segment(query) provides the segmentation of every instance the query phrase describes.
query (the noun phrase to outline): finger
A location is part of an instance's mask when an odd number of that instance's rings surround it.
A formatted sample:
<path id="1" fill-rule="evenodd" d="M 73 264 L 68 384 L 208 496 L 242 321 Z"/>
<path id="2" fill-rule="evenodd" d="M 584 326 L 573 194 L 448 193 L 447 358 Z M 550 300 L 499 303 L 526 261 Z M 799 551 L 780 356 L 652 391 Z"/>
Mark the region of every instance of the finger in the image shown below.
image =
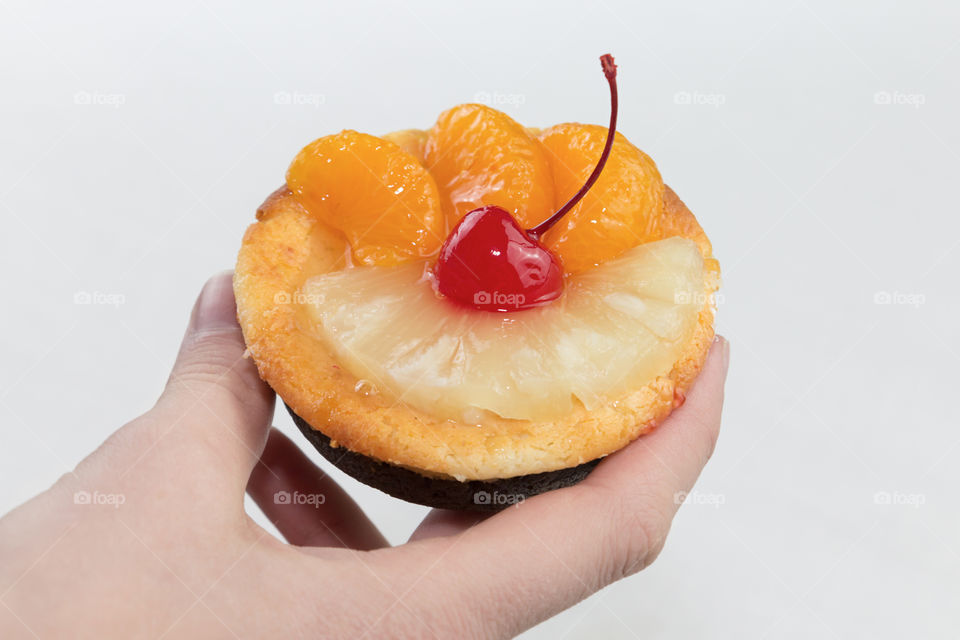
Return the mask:
<path id="1" fill-rule="evenodd" d="M 214 453 L 213 459 L 237 485 L 241 495 L 251 471 L 262 451 L 273 412 L 274 393 L 260 378 L 253 361 L 244 357 L 245 345 L 237 320 L 231 273 L 227 272 L 213 277 L 205 285 L 193 309 L 188 327 L 167 385 L 155 409 L 170 426 L 171 438 L 186 439 L 188 446 L 205 448 Z"/>
<path id="2" fill-rule="evenodd" d="M 388 542 L 355 502 L 336 482 L 320 469 L 291 441 L 277 429 L 270 429 L 269 438 L 260 460 L 250 476 L 247 490 L 255 502 L 291 544 L 302 546 L 342 547 L 363 550 L 368 550 L 389 546 Z"/>
<path id="3" fill-rule="evenodd" d="M 729 362 L 729 343 L 720 336 L 712 348 L 702 373 L 683 406 L 674 411 L 662 427 L 603 461 L 592 474 L 587 477 L 579 488 L 588 491 L 615 492 L 627 487 L 659 490 L 654 496 L 672 516 L 680 506 L 675 494 L 690 489 L 714 451 L 719 433 L 724 393 L 723 389 Z"/>
<path id="4" fill-rule="evenodd" d="M 493 515 L 489 513 L 473 511 L 458 511 L 442 509 L 432 509 L 409 538 L 410 542 L 426 539 L 454 535 L 464 531 Z"/>
<path id="5" fill-rule="evenodd" d="M 412 552 L 441 557 L 431 576 L 456 575 L 456 579 L 439 579 L 440 590 L 473 606 L 478 619 L 495 620 L 504 625 L 503 634 L 516 633 L 570 606 L 604 586 L 649 565 L 660 550 L 677 507 L 676 493 L 690 489 L 711 453 L 718 434 L 729 350 L 725 339 L 714 343 L 703 369 L 687 399 L 654 433 L 647 435 L 602 462 L 586 480 L 576 486 L 537 496 L 502 512 L 457 536 L 415 543 Z M 491 592 L 529 604 L 507 620 L 494 610 L 484 610 L 486 600 L 478 595 Z"/>

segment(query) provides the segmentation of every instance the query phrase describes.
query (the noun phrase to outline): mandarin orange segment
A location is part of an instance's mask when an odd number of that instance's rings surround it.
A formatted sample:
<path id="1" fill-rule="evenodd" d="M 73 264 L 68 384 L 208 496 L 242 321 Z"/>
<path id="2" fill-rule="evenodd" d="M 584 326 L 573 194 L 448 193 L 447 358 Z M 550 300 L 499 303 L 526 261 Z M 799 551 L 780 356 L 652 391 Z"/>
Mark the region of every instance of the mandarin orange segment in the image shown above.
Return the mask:
<path id="1" fill-rule="evenodd" d="M 419 129 L 407 129 L 390 132 L 381 136 L 384 139 L 396 144 L 404 150 L 412 155 L 422 164 L 424 163 L 424 152 L 427 139 L 427 132 Z"/>
<path id="2" fill-rule="evenodd" d="M 554 201 L 553 187 L 547 155 L 538 140 L 506 114 L 480 104 L 464 104 L 444 112 L 429 132 L 425 150 L 425 165 L 434 177 L 440 190 L 449 229 L 453 227 L 466 213 L 481 206 L 492 205 L 500 206 L 513 214 L 522 226 L 530 227 L 551 215 Z"/>
<path id="3" fill-rule="evenodd" d="M 661 217 L 664 207 L 664 184 L 653 160 L 618 133 L 615 138 L 610 156 L 598 180 L 584 197 L 555 227 L 545 234 L 543 242 L 561 258 L 567 273 L 577 273 L 617 257 L 628 249 L 653 239 L 651 226 Z M 541 133 L 540 140 L 546 150 L 552 169 L 555 192 L 554 208 L 559 208 L 579 190 L 596 165 L 605 144 L 607 129 L 600 126 L 569 123 L 548 128 Z"/>
<path id="4" fill-rule="evenodd" d="M 354 261 L 367 265 L 391 265 L 429 256 L 438 251 L 446 232 L 437 184 L 415 157 L 394 143 L 371 135 L 346 130 L 341 133 L 319 138 L 301 150 L 287 172 L 287 184 L 300 203 L 323 222 L 343 232 L 351 247 Z"/>

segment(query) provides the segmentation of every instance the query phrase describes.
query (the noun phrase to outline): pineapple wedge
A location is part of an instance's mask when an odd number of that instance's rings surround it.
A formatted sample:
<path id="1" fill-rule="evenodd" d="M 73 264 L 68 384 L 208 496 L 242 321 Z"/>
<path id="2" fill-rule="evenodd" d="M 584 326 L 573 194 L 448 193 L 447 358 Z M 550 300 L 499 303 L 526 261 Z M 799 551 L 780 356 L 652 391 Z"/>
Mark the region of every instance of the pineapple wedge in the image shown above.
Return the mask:
<path id="1" fill-rule="evenodd" d="M 360 380 L 359 387 L 373 388 L 389 402 L 401 402 L 426 413 L 461 422 L 479 423 L 491 414 L 508 419 L 546 421 L 568 414 L 580 404 L 590 411 L 616 396 L 669 373 L 697 325 L 698 315 L 705 305 L 704 260 L 694 241 L 676 237 L 637 246 L 615 259 L 569 278 L 562 298 L 548 306 L 509 313 L 493 313 L 460 307 L 436 294 L 421 262 L 389 267 L 354 267 L 313 277 L 306 281 L 299 297 L 308 308 L 315 335 L 326 343 L 344 367 Z"/>

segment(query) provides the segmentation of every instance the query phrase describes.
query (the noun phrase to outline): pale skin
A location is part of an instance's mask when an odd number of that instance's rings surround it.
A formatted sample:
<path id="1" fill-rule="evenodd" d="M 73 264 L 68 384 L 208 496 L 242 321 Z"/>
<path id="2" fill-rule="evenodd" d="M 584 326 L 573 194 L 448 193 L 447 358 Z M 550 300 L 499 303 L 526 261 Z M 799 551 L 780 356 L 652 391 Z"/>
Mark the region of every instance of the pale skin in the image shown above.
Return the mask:
<path id="1" fill-rule="evenodd" d="M 355 502 L 288 439 L 270 426 L 275 399 L 244 352 L 228 273 L 208 281 L 196 305 L 171 377 L 154 408 L 122 427 L 55 485 L 0 519 L 0 638 L 264 637 L 508 637 L 525 630 L 609 584 L 646 568 L 660 552 L 679 502 L 676 494 L 690 490 L 713 450 L 718 434 L 730 345 L 719 338 L 686 401 L 657 430 L 607 458 L 579 485 L 528 499 L 493 516 L 433 510 L 403 545 L 391 546 Z M 287 540 L 282 542 L 255 523 L 244 511 L 243 495 L 248 492 Z M 324 504 L 275 504 L 276 491 L 324 495 Z"/>

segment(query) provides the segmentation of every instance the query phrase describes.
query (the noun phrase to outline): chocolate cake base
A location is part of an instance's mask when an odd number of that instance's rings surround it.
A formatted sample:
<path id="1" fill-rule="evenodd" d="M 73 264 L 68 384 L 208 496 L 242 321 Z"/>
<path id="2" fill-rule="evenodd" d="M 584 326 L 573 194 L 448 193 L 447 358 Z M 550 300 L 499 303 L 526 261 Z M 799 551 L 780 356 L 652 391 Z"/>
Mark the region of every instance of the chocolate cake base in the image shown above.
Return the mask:
<path id="1" fill-rule="evenodd" d="M 411 502 L 436 508 L 463 510 L 494 511 L 510 506 L 538 494 L 573 485 L 583 480 L 598 463 L 599 459 L 569 468 L 490 481 L 460 481 L 425 477 L 411 470 L 380 461 L 349 450 L 344 447 L 332 447 L 329 438 L 321 432 L 314 429 L 287 405 L 287 410 L 302 433 L 327 460 L 352 477 L 391 496 Z"/>

